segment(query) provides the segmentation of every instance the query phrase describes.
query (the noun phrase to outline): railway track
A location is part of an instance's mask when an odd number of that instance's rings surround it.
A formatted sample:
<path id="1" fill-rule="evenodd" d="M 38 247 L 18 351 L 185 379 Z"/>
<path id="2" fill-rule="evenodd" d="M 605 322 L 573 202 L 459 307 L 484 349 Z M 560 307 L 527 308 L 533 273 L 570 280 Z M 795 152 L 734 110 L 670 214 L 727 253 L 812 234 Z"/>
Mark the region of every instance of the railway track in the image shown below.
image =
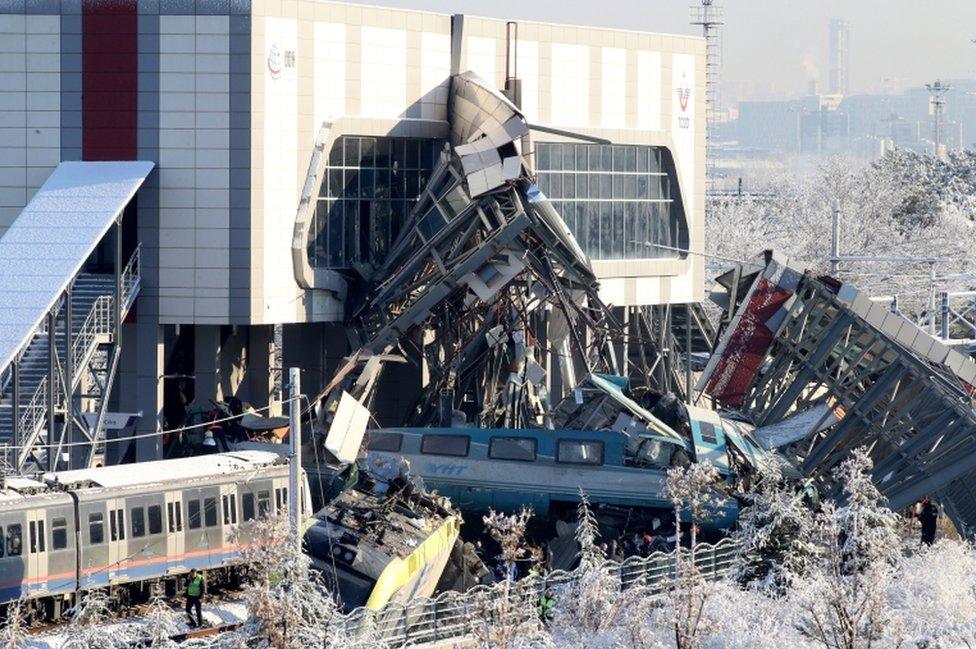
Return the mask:
<path id="1" fill-rule="evenodd" d="M 186 628 L 169 636 L 172 641 L 181 643 L 189 640 L 213 636 L 240 628 L 242 621 L 241 615 L 236 614 L 232 609 L 241 605 L 240 600 L 234 597 L 242 595 L 240 590 L 221 590 L 218 596 L 211 596 L 202 609 L 205 626 L 197 628 Z M 56 649 L 64 642 L 62 635 L 70 626 L 70 618 L 61 621 L 43 623 L 32 626 L 27 630 L 26 635 L 31 647 Z M 117 612 L 101 624 L 109 627 L 120 626 L 120 633 L 125 626 L 146 621 L 151 604 L 147 602 L 127 607 Z M 186 626 L 182 607 L 183 597 L 177 597 L 167 602 L 174 618 L 182 626 Z M 135 640 L 129 645 L 134 649 L 140 649 L 145 646 L 143 642 Z"/>

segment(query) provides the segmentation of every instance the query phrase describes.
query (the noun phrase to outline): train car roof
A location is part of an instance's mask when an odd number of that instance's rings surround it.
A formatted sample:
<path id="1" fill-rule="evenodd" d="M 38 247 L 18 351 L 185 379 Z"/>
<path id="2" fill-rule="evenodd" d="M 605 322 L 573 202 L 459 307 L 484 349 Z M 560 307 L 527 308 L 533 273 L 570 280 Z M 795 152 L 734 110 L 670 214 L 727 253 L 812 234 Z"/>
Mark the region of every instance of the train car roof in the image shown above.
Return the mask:
<path id="1" fill-rule="evenodd" d="M 30 503 L 32 507 L 37 504 L 37 498 L 56 501 L 61 500 L 70 501 L 70 497 L 66 494 L 58 491 L 54 492 L 50 491 L 45 483 L 26 476 L 11 476 L 3 478 L 0 484 L 0 502 L 7 506 L 15 506 L 19 503 Z"/>
<path id="2" fill-rule="evenodd" d="M 66 485 L 89 484 L 93 487 L 111 488 L 128 487 L 165 482 L 186 481 L 218 475 L 238 473 L 260 467 L 271 466 L 281 461 L 281 455 L 265 451 L 238 451 L 176 459 L 145 462 L 57 472 L 45 474 L 45 480 Z"/>

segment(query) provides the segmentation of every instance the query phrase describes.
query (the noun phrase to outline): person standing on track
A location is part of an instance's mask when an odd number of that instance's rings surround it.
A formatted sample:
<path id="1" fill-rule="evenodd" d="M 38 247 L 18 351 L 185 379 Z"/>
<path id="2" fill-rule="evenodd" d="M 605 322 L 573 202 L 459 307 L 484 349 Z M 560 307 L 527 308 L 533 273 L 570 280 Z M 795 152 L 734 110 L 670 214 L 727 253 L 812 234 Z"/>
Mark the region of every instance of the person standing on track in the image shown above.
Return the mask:
<path id="1" fill-rule="evenodd" d="M 201 602 L 205 581 L 204 576 L 195 569 L 191 569 L 187 580 L 186 599 L 185 611 L 188 616 L 190 625 L 194 627 L 199 627 L 203 625 L 201 606 Z M 195 622 L 192 613 L 195 607 L 197 619 Z"/>

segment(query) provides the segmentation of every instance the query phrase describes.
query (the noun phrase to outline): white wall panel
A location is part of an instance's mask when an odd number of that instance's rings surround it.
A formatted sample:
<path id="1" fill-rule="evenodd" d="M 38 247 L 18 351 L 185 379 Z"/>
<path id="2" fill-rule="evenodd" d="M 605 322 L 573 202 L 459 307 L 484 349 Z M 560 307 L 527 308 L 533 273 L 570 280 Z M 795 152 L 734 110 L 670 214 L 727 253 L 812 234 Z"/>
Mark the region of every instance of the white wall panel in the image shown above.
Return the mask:
<path id="1" fill-rule="evenodd" d="M 589 126 L 590 78 L 589 46 L 553 42 L 551 62 L 551 120 L 554 125 L 575 126 Z"/>
<path id="2" fill-rule="evenodd" d="M 450 65 L 451 61 L 450 42 L 450 35 L 431 32 L 421 32 L 421 41 L 421 118 L 447 120 L 447 105 L 450 80 Z"/>
<path id="3" fill-rule="evenodd" d="M 626 53 L 625 49 L 604 47 L 601 51 L 602 80 L 601 85 L 601 126 L 608 128 L 621 128 L 626 126 L 626 106 L 627 76 Z"/>
<path id="4" fill-rule="evenodd" d="M 662 130 L 662 65 L 660 52 L 640 50 L 637 54 L 637 125 L 640 129 L 657 131 Z"/>
<path id="5" fill-rule="evenodd" d="M 361 112 L 363 116 L 376 117 L 397 117 L 403 114 L 406 108 L 407 84 L 406 30 L 363 26 L 361 35 L 362 49 L 361 55 L 362 65 Z"/>
<path id="6" fill-rule="evenodd" d="M 316 22 L 314 32 L 314 111 L 313 132 L 317 133 L 322 122 L 334 119 L 347 113 L 346 98 L 347 28 L 345 24 L 337 23 Z"/>
<path id="7" fill-rule="evenodd" d="M 497 84 L 496 75 L 498 71 L 496 67 L 497 58 L 496 47 L 496 38 L 470 36 L 466 40 L 467 69 L 473 71 L 491 84 Z"/>

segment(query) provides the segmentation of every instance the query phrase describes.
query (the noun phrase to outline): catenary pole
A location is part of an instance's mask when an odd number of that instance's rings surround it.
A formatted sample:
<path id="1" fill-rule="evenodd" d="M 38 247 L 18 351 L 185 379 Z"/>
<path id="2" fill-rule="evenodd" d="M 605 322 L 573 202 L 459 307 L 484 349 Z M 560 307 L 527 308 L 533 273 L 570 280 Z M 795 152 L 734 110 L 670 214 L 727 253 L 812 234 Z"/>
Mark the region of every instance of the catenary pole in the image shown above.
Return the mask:
<path id="1" fill-rule="evenodd" d="M 290 445 L 289 500 L 289 513 L 290 533 L 299 553 L 302 549 L 302 543 L 299 520 L 300 516 L 302 497 L 300 486 L 301 460 L 301 414 L 300 397 L 301 393 L 300 378 L 300 369 L 294 367 L 289 369 L 289 412 L 290 418 L 289 431 Z"/>

